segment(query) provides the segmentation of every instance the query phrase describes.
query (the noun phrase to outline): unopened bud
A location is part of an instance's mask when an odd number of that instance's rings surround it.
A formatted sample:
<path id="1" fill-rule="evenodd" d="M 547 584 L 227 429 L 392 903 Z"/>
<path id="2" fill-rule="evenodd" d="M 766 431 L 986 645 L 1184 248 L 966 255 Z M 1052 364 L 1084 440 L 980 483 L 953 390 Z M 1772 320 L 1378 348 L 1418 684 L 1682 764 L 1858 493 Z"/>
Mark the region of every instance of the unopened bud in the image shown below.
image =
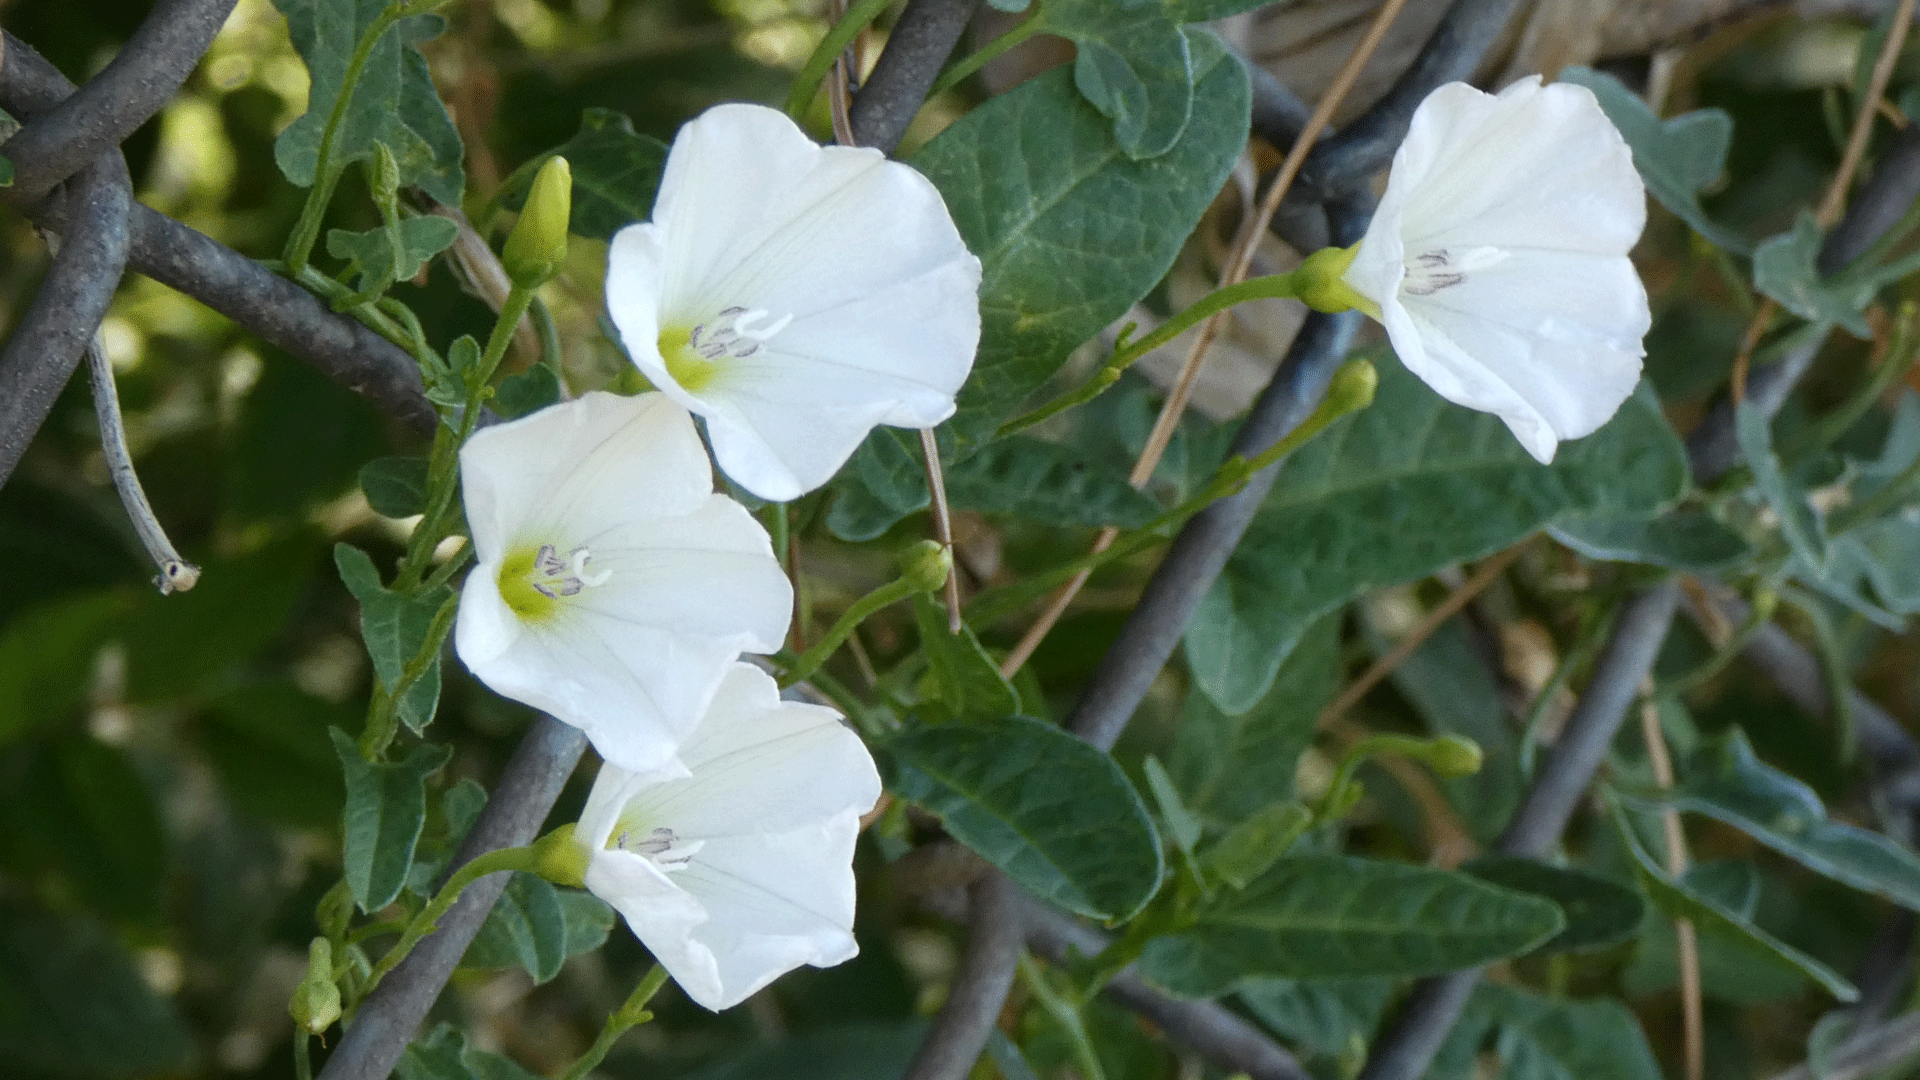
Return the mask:
<path id="1" fill-rule="evenodd" d="M 1345 282 L 1344 275 L 1355 259 L 1359 245 L 1347 248 L 1325 248 L 1310 254 L 1292 274 L 1297 297 L 1316 311 L 1334 313 L 1357 309 L 1378 321 L 1381 315 L 1378 305 L 1362 295 Z"/>
<path id="2" fill-rule="evenodd" d="M 591 857 L 589 851 L 575 838 L 575 824 L 565 824 L 536 840 L 532 846 L 535 863 L 534 870 L 541 877 L 554 884 L 576 888 L 584 887 L 584 879 Z"/>
<path id="3" fill-rule="evenodd" d="M 1378 372 L 1369 360 L 1362 358 L 1347 361 L 1336 372 L 1330 383 L 1325 400 L 1329 407 L 1338 409 L 1341 415 L 1367 407 L 1374 399 L 1378 386 Z"/>
<path id="4" fill-rule="evenodd" d="M 342 1009 L 341 995 L 334 978 L 331 945 L 326 937 L 315 937 L 310 944 L 309 961 L 306 972 L 297 987 L 289 1004 L 289 1011 L 299 1028 L 308 1034 L 319 1035 L 340 1018 Z"/>
<path id="5" fill-rule="evenodd" d="M 1437 774 L 1444 777 L 1462 777 L 1476 774 L 1483 765 L 1483 751 L 1475 741 L 1463 736 L 1449 734 L 1433 740 L 1425 757 L 1428 766 Z"/>
<path id="6" fill-rule="evenodd" d="M 930 594 L 940 591 L 944 587 L 952 569 L 952 554 L 950 549 L 931 539 L 919 541 L 902 555 L 902 578 L 920 592 Z"/>
<path id="7" fill-rule="evenodd" d="M 519 218 L 508 237 L 502 253 L 502 265 L 510 280 L 517 286 L 530 289 L 543 284 L 557 273 L 566 258 L 571 207 L 571 172 L 566 159 L 557 155 L 546 160 L 536 175 Z"/>
<path id="8" fill-rule="evenodd" d="M 387 146 L 382 143 L 376 143 L 371 182 L 371 194 L 377 205 L 388 208 L 395 206 L 401 184 L 397 161 Z"/>

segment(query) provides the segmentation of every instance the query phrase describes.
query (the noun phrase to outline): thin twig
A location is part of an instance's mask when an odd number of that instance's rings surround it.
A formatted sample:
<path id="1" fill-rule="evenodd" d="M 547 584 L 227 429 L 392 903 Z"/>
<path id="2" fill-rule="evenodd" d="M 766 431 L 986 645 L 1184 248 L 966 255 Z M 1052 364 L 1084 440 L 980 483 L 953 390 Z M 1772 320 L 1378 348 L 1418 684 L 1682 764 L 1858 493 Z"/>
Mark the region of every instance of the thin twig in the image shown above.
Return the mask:
<path id="1" fill-rule="evenodd" d="M 1674 919 L 1682 1006 L 1684 1054 L 1688 1080 L 1701 1080 L 1704 1075 L 1704 1026 L 1699 955 L 1695 927 L 1690 919 Z M 1648 698 L 1642 702 L 1640 709 L 1641 732 L 1656 785 L 1664 791 L 1674 787 L 1675 776 L 1660 722 L 1658 703 Z M 1680 880 L 1688 869 L 1689 860 L 1684 831 L 1678 810 L 1668 805 L 1660 811 L 1666 849 L 1666 871 L 1675 880 Z"/>
<path id="2" fill-rule="evenodd" d="M 1483 561 L 1470 578 L 1431 611 L 1391 649 L 1383 655 L 1320 712 L 1316 722 L 1316 727 L 1325 727 L 1348 710 L 1417 650 L 1437 629 L 1495 581 L 1523 552 L 1527 543 L 1523 541 Z"/>
<path id="3" fill-rule="evenodd" d="M 200 568 L 182 559 L 158 521 L 132 463 L 112 368 L 96 334 L 87 347 L 88 368 L 103 452 L 110 478 L 143 546 L 159 572 L 154 583 L 163 595 L 190 590 L 199 581 Z"/>
<path id="4" fill-rule="evenodd" d="M 951 554 L 953 547 L 953 537 L 950 513 L 938 443 L 933 428 L 922 428 L 919 433 L 925 459 L 928 484 L 931 495 L 932 523 L 936 541 Z M 944 601 L 947 611 L 950 634 L 959 635 L 962 625 L 962 613 L 958 585 L 958 566 L 949 569 L 943 588 Z"/>
<path id="5" fill-rule="evenodd" d="M 104 152 L 112 151 L 172 99 L 188 75 L 192 72 L 235 6 L 235 0 L 159 0 L 110 63 L 71 97 L 32 121 L 5 144 L 3 152 L 15 165 L 11 194 L 21 201 L 35 200 Z"/>

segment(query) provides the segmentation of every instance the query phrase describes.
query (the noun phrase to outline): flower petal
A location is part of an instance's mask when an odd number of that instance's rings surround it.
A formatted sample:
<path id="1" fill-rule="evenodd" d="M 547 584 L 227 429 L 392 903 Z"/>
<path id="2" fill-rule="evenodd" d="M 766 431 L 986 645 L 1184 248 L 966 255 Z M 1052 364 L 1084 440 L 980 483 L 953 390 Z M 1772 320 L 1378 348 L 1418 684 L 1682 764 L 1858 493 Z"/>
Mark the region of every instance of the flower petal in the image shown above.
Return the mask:
<path id="1" fill-rule="evenodd" d="M 752 664 L 736 663 L 727 674 L 701 723 L 680 747 L 679 758 L 689 772 L 685 778 L 655 784 L 632 794 L 630 803 L 642 820 L 669 826 L 683 839 L 703 841 L 793 829 L 852 811 L 857 817 L 873 808 L 882 788 L 872 759 L 859 737 L 844 726 L 838 713 L 823 707 L 781 700 L 775 680 Z"/>
<path id="2" fill-rule="evenodd" d="M 711 918 L 705 906 L 673 880 L 681 875 L 664 874 L 648 859 L 628 852 L 595 848 L 591 853 L 584 881 L 589 891 L 617 909 L 630 928 L 689 997 L 714 1011 L 733 1003 L 718 1004 L 725 992 L 713 951 L 694 937 L 695 930 Z"/>
<path id="3" fill-rule="evenodd" d="M 666 517 L 686 513 L 701 504 L 713 491 L 710 467 L 689 416 L 666 397 L 655 393 L 630 397 L 596 392 L 477 432 L 460 451 L 463 494 L 478 558 L 483 562 L 498 560 L 509 546 L 529 540 L 575 544 L 635 514 Z"/>

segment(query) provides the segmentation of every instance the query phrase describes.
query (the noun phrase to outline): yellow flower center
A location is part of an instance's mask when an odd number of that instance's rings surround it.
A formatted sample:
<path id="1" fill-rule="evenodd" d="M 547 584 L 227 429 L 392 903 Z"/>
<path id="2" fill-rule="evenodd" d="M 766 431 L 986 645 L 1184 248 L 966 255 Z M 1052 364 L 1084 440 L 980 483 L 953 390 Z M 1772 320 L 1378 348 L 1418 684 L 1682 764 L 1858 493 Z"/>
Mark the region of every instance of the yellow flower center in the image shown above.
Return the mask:
<path id="1" fill-rule="evenodd" d="M 497 578 L 498 589 L 503 601 L 524 621 L 536 624 L 552 617 L 563 599 L 575 596 L 585 588 L 601 586 L 611 577 L 612 571 L 588 572 L 586 566 L 592 555 L 586 547 L 576 547 L 563 556 L 554 545 L 524 544 L 511 550 L 503 560 Z"/>
<path id="2" fill-rule="evenodd" d="M 762 345 L 792 321 L 792 314 L 786 315 L 766 326 L 759 325 L 770 316 L 768 311 L 735 306 L 726 308 L 710 320 L 691 326 L 677 323 L 663 326 L 657 340 L 657 347 L 669 376 L 681 387 L 690 392 L 697 392 L 713 384 L 727 359 L 743 359 L 757 353 Z"/>

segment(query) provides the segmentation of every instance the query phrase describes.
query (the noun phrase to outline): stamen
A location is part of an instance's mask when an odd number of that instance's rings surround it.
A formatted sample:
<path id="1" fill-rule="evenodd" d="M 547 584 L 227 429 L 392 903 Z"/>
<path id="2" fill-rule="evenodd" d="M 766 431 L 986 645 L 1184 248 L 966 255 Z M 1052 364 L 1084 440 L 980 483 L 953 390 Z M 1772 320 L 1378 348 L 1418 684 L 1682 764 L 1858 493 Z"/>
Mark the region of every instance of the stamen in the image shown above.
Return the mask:
<path id="1" fill-rule="evenodd" d="M 1422 253 L 1408 261 L 1406 276 L 1402 284 L 1402 291 L 1413 296 L 1425 296 L 1463 283 L 1470 275 L 1504 261 L 1509 253 L 1499 248 L 1484 246 L 1458 252 L 1438 249 Z"/>

